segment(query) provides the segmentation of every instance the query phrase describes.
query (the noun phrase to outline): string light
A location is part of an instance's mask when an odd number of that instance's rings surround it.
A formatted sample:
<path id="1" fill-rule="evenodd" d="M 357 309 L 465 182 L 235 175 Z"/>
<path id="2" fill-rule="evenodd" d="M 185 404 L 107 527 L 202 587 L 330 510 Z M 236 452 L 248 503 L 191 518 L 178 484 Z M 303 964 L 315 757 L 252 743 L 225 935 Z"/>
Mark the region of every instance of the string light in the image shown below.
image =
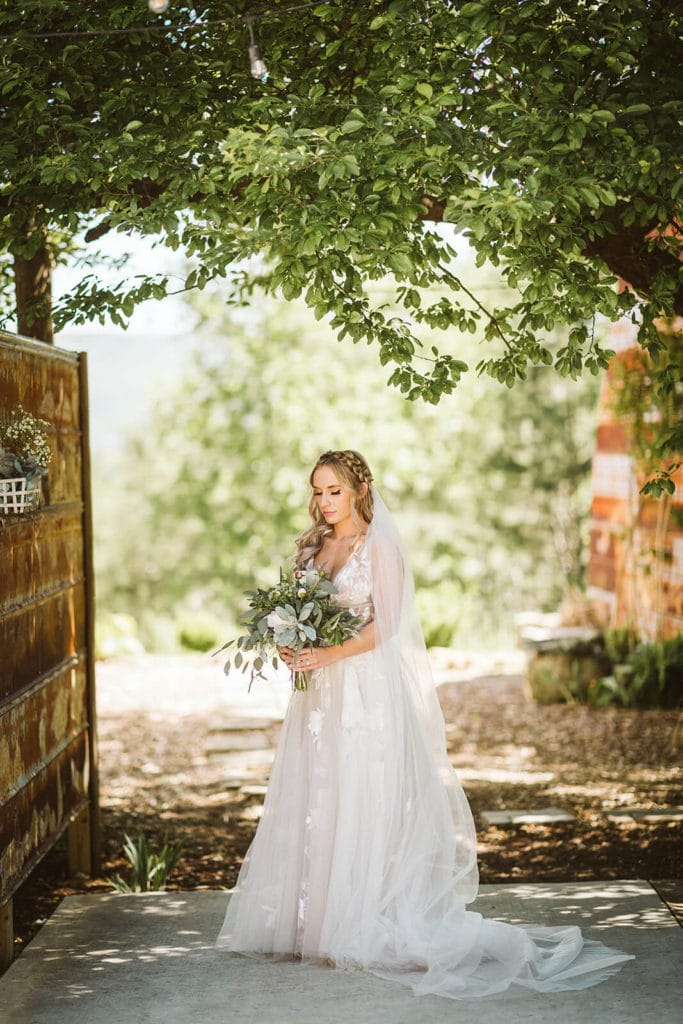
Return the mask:
<path id="1" fill-rule="evenodd" d="M 161 14 L 166 12 L 169 6 L 169 0 L 147 0 L 148 9 L 155 14 Z"/>
<path id="2" fill-rule="evenodd" d="M 248 50 L 252 76 L 264 83 L 268 80 L 268 71 L 262 56 L 260 48 L 256 42 L 254 37 L 253 24 L 256 16 L 250 15 L 244 18 L 244 24 L 248 27 L 250 35 L 250 43 Z"/>
<path id="3" fill-rule="evenodd" d="M 205 20 L 201 18 L 185 23 L 171 24 L 167 22 L 162 24 L 156 23 L 144 25 L 135 25 L 123 28 L 92 29 L 84 30 L 37 31 L 33 32 L 23 31 L 7 34 L 0 34 L 0 41 L 6 42 L 24 39 L 83 38 L 111 36 L 124 36 L 158 32 L 175 33 L 197 30 L 220 25 L 244 24 L 246 20 L 244 14 L 231 17 Z M 312 2 L 297 4 L 284 8 L 267 8 L 257 14 L 249 15 L 252 20 L 257 21 L 270 16 L 274 17 L 316 7 L 340 7 L 340 0 L 312 0 Z M 170 3 L 166 1 L 166 9 Z M 161 0 L 152 0 L 153 3 Z"/>

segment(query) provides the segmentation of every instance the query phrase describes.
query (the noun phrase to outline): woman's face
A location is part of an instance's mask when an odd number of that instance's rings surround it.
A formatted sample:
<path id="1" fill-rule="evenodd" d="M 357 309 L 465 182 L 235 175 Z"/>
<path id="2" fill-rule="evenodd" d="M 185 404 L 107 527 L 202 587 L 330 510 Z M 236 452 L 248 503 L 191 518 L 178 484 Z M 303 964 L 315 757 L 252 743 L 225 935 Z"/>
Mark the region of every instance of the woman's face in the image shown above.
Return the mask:
<path id="1" fill-rule="evenodd" d="M 351 506 L 352 492 L 340 482 L 332 468 L 324 465 L 317 468 L 313 476 L 313 493 L 318 506 L 327 524 L 336 526 L 351 519 Z"/>

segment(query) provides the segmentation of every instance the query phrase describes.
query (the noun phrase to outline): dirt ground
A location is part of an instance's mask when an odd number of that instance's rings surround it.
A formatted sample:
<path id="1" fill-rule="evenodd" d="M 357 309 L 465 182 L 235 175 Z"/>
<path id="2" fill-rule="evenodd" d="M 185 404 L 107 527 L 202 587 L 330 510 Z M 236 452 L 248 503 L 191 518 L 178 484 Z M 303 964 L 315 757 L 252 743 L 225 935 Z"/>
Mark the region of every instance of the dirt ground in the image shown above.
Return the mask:
<path id="1" fill-rule="evenodd" d="M 518 656 L 496 661 L 441 652 L 436 667 L 445 719 L 450 758 L 460 775 L 478 824 L 481 883 L 579 881 L 627 878 L 663 879 L 681 876 L 683 822 L 611 823 L 602 812 L 610 808 L 683 806 L 683 774 L 680 767 L 683 732 L 680 711 L 595 710 L 576 705 L 538 706 L 528 699 Z M 20 951 L 66 894 L 110 891 L 109 876 L 118 872 L 127 877 L 122 848 L 123 835 L 144 832 L 155 845 L 167 834 L 170 841 L 183 840 L 183 854 L 167 888 L 180 889 L 232 887 L 257 823 L 268 764 L 262 753 L 249 751 L 244 757 L 249 793 L 235 780 L 234 756 L 211 752 L 222 721 L 236 716 L 227 687 L 238 686 L 202 655 L 176 659 L 145 657 L 98 665 L 98 719 L 102 820 L 102 865 L 99 878 L 68 877 L 64 842 L 48 855 L 15 897 L 16 952 Z M 575 815 L 574 823 L 487 828 L 480 818 L 482 810 L 527 809 L 557 805 Z M 261 696 L 241 695 L 239 708 L 262 715 Z M 265 733 L 274 743 L 280 727 L 276 722 Z"/>

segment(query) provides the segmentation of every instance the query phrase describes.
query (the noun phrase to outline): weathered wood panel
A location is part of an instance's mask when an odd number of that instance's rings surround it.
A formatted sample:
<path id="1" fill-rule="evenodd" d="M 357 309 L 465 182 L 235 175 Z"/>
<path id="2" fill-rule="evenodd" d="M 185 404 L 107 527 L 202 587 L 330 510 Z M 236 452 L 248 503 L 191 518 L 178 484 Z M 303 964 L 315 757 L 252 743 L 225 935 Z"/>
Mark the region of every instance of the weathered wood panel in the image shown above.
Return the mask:
<path id="1" fill-rule="evenodd" d="M 0 822 L 0 877 L 2 881 L 0 901 L 8 899 L 66 828 L 71 820 L 88 801 L 88 734 L 85 730 L 40 770 L 38 774 L 12 796 L 4 806 Z"/>
<path id="2" fill-rule="evenodd" d="M 83 579 L 84 567 L 82 526 L 82 503 L 56 507 L 44 507 L 38 516 L 32 514 L 5 518 L 12 519 L 8 534 L 0 548 L 0 614 L 7 615 L 40 596 L 51 585 L 55 588 L 65 581 L 77 581 Z"/>
<path id="3" fill-rule="evenodd" d="M 0 341 L 3 347 L 3 357 L 0 366 L 0 392 L 10 406 L 20 402 L 34 413 L 44 418 L 50 423 L 81 432 L 80 393 L 73 390 L 73 380 L 78 377 L 79 354 L 52 346 L 48 347 L 36 342 L 0 332 Z"/>
<path id="4" fill-rule="evenodd" d="M 87 708 L 87 685 L 85 660 L 81 656 L 58 668 L 44 680 L 43 685 L 32 688 L 31 693 L 4 704 L 0 712 L 0 806 L 4 804 L 51 760 L 65 744 L 81 733 L 88 723 Z"/>
<path id="5" fill-rule="evenodd" d="M 0 644 L 3 651 L 3 674 L 0 683 L 0 699 L 5 699 L 30 687 L 32 683 L 40 681 L 44 675 L 78 653 L 84 654 L 86 643 L 85 607 L 85 589 L 83 581 L 75 584 L 65 584 L 62 589 L 42 595 L 13 614 L 5 615 L 0 621 Z"/>
<path id="6" fill-rule="evenodd" d="M 48 477 L 43 486 L 47 505 L 54 505 L 67 501 L 82 501 L 80 388 L 79 383 L 79 355 L 0 334 L 0 398 L 4 407 L 13 408 L 19 403 L 31 413 L 46 420 L 50 426 L 50 442 L 52 457 Z"/>
<path id="7" fill-rule="evenodd" d="M 52 458 L 47 479 L 43 481 L 43 503 L 41 509 L 19 516 L 0 516 L 0 722 L 0 905 L 8 899 L 75 817 L 93 822 L 84 861 L 96 867 L 98 856 L 93 632 L 94 596 L 91 543 L 86 366 L 84 356 L 26 340 L 0 334 L 0 409 L 12 409 L 18 404 L 49 422 Z"/>

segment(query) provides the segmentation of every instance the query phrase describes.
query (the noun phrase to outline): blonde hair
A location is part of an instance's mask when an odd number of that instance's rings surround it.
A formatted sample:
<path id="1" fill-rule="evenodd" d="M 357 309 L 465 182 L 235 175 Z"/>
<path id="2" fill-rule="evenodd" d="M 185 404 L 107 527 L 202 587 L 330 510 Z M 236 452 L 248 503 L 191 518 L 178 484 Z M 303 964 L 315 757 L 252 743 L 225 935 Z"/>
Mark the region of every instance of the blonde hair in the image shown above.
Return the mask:
<path id="1" fill-rule="evenodd" d="M 312 488 L 314 474 L 319 467 L 328 466 L 334 471 L 341 484 L 352 492 L 351 505 L 351 515 L 360 533 L 364 532 L 373 517 L 373 501 L 370 487 L 373 477 L 365 459 L 358 452 L 351 450 L 344 451 L 328 451 L 319 456 L 309 478 Z M 300 568 L 319 552 L 326 537 L 333 532 L 333 528 L 326 523 L 313 493 L 309 502 L 309 512 L 313 525 L 297 541 L 296 565 Z M 363 484 L 367 485 L 363 494 Z"/>

